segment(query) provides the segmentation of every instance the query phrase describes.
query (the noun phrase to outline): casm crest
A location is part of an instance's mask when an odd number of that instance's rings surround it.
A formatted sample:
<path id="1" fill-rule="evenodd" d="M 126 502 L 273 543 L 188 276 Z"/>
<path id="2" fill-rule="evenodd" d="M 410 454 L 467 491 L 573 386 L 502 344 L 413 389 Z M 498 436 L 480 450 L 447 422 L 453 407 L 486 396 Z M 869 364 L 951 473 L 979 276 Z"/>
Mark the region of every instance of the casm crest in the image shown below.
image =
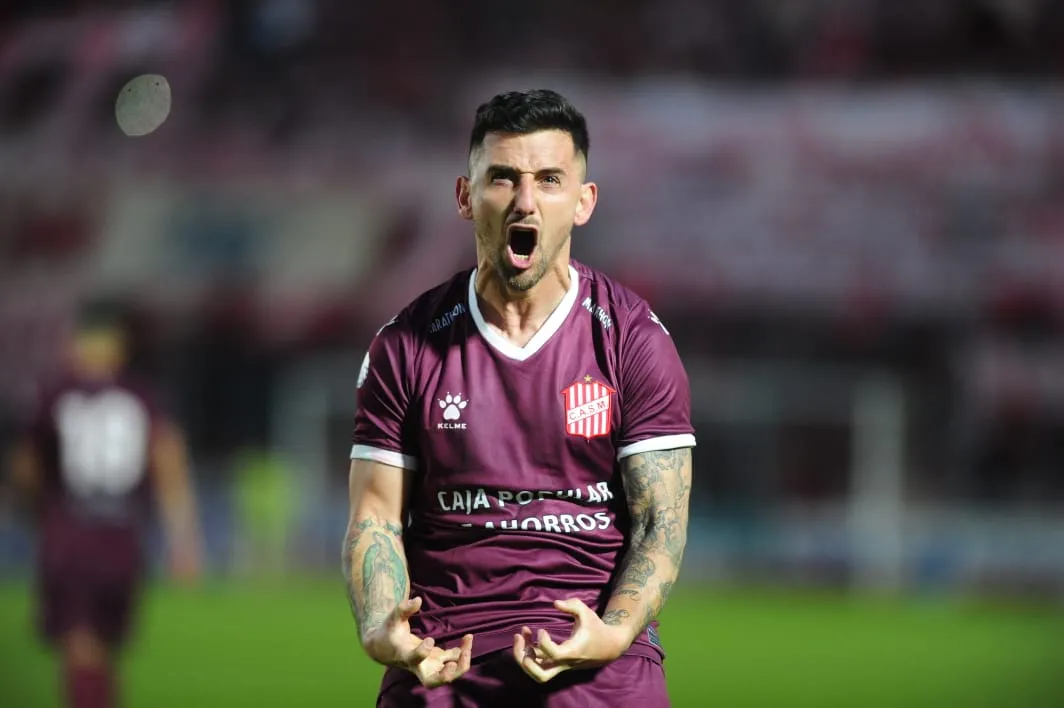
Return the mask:
<path id="1" fill-rule="evenodd" d="M 582 380 L 574 383 L 561 391 L 565 413 L 566 433 L 588 439 L 608 435 L 611 429 L 612 406 L 614 390 L 605 384 L 586 376 Z"/>

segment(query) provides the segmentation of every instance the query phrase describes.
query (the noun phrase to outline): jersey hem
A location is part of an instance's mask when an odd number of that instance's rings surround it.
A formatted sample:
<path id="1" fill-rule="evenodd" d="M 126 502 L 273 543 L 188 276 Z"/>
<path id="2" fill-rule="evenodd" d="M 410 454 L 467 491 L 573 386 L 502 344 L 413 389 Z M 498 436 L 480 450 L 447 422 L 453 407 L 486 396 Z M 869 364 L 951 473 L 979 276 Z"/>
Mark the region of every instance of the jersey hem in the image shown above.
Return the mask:
<path id="1" fill-rule="evenodd" d="M 514 635 L 520 631 L 520 626 L 511 628 L 482 633 L 473 632 L 474 639 L 472 655 L 474 659 L 482 656 L 504 650 L 508 651 L 512 650 Z M 664 661 L 664 652 L 644 640 L 645 631 L 624 651 L 624 656 L 637 656 L 646 658 L 660 664 Z M 564 640 L 566 634 L 554 637 L 556 643 Z M 571 625 L 561 625 L 566 633 L 571 631 Z M 440 643 L 450 645 L 450 641 Z M 455 645 L 459 639 L 454 639 Z"/>

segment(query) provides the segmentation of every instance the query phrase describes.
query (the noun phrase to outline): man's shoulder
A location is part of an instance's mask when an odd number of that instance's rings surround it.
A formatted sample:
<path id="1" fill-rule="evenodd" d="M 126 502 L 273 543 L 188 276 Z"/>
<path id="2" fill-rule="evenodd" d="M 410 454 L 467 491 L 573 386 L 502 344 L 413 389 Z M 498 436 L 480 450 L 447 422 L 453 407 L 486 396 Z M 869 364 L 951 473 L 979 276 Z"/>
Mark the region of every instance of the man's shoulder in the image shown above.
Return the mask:
<path id="1" fill-rule="evenodd" d="M 585 294 L 582 299 L 584 307 L 592 310 L 593 314 L 598 311 L 608 312 L 622 331 L 633 317 L 650 311 L 650 307 L 646 299 L 615 278 L 599 270 L 572 259 L 571 264 L 586 285 L 582 290 Z"/>
<path id="2" fill-rule="evenodd" d="M 417 296 L 383 327 L 378 334 L 391 330 L 395 335 L 418 341 L 449 326 L 459 317 L 468 313 L 468 283 L 473 269 L 469 268 L 454 274 L 451 278 L 424 291 Z"/>
<path id="3" fill-rule="evenodd" d="M 154 393 L 149 382 L 142 377 L 130 372 L 122 372 L 112 377 L 98 379 L 85 376 L 69 371 L 62 371 L 36 384 L 36 400 L 39 406 L 48 407 L 69 395 L 77 395 L 91 397 L 107 394 L 119 393 L 143 400 L 150 400 L 154 398 Z"/>

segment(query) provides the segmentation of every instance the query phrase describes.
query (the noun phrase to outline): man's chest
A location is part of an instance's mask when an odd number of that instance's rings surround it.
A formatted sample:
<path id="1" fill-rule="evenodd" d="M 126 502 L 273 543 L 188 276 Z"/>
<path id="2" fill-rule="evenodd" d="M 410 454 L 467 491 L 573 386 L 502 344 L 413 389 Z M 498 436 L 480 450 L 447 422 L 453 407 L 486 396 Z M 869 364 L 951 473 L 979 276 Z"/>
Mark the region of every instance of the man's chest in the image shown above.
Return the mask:
<path id="1" fill-rule="evenodd" d="M 547 350 L 526 361 L 512 361 L 486 350 L 456 348 L 443 354 L 422 381 L 411 431 L 426 473 L 445 476 L 450 484 L 480 484 L 487 480 L 520 489 L 531 485 L 562 489 L 608 480 L 613 476 L 617 440 L 622 420 L 619 389 L 610 366 L 589 347 L 587 353 L 577 350 Z"/>

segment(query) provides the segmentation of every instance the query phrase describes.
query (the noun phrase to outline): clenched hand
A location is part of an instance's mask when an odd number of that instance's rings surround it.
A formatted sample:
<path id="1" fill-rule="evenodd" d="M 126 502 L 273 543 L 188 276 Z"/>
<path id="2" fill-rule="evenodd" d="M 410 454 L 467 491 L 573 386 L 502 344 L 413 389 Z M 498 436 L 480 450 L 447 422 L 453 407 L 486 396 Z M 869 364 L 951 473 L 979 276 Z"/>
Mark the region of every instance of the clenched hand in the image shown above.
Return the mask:
<path id="1" fill-rule="evenodd" d="M 421 607 L 421 597 L 407 599 L 396 606 L 381 625 L 368 633 L 363 640 L 364 649 L 370 657 L 379 663 L 408 670 L 415 674 L 424 686 L 433 687 L 452 682 L 464 674 L 470 668 L 473 637 L 470 633 L 463 637 L 459 646 L 446 650 L 436 646 L 433 638 L 429 637 L 422 639 L 412 633 L 409 620 Z"/>
<path id="2" fill-rule="evenodd" d="M 546 631 L 541 629 L 533 641 L 533 632 L 527 627 L 523 627 L 521 633 L 514 634 L 513 656 L 528 676 L 541 683 L 545 683 L 564 671 L 576 668 L 592 668 L 602 666 L 620 657 L 628 647 L 627 630 L 605 624 L 599 616 L 578 598 L 554 602 L 555 607 L 576 619 L 570 637 L 560 644 L 554 642 Z"/>

